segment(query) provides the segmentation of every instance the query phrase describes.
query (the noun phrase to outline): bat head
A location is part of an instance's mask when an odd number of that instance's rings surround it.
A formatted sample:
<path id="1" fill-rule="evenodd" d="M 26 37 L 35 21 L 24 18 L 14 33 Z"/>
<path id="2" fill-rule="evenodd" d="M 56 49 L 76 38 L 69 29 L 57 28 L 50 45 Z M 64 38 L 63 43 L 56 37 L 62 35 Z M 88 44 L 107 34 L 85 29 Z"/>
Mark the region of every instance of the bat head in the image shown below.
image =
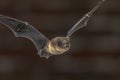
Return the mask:
<path id="1" fill-rule="evenodd" d="M 70 42 L 67 38 L 63 37 L 60 38 L 60 36 L 57 40 L 57 46 L 61 48 L 62 49 L 68 49 L 70 46 Z"/>
<path id="2" fill-rule="evenodd" d="M 67 51 L 68 49 L 69 51 L 70 46 L 70 42 L 68 38 L 64 37 L 56 37 L 52 39 L 49 43 L 47 48 L 50 53 L 54 55 L 62 54 L 63 53 Z"/>

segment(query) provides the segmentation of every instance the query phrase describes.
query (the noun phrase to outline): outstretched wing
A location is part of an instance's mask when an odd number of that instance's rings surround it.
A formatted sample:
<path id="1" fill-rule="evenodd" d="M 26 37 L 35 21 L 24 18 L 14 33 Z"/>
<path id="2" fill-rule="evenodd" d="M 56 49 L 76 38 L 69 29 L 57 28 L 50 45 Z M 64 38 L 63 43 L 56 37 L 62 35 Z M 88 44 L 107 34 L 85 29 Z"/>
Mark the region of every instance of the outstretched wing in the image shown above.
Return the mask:
<path id="1" fill-rule="evenodd" d="M 88 21 L 89 21 L 90 18 L 93 14 L 101 5 L 105 0 L 101 0 L 93 9 L 82 17 L 82 19 L 81 19 L 68 31 L 67 36 L 68 38 L 76 31 L 86 26 Z"/>
<path id="2" fill-rule="evenodd" d="M 46 57 L 47 59 L 50 55 L 50 54 L 42 50 L 44 50 L 44 49 L 47 44 L 49 40 L 41 33 L 34 27 L 28 23 L 20 20 L 5 16 L 1 15 L 0 16 L 0 22 L 5 25 L 12 30 L 12 31 L 16 37 L 22 37 L 30 39 L 34 44 L 36 47 L 38 51 L 38 54 L 42 57 Z M 41 52 L 43 51 L 43 53 Z"/>

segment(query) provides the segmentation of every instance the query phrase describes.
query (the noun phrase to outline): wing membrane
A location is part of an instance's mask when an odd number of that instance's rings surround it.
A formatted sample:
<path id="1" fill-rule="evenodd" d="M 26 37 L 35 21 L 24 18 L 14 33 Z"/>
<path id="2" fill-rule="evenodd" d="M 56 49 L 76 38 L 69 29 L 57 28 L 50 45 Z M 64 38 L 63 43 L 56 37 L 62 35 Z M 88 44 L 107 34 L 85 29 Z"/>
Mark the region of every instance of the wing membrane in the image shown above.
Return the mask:
<path id="1" fill-rule="evenodd" d="M 101 0 L 93 9 L 82 17 L 69 31 L 68 30 L 67 37 L 70 37 L 73 33 L 82 28 L 86 26 L 90 18 L 94 13 L 101 5 L 105 0 Z"/>
<path id="2" fill-rule="evenodd" d="M 34 44 L 38 51 L 38 54 L 42 57 L 46 57 L 47 59 L 50 55 L 50 54 L 46 52 L 47 53 L 44 53 L 43 55 L 42 50 L 44 50 L 44 48 L 48 42 L 49 40 L 41 33 L 34 27 L 28 23 L 27 22 L 16 19 L 9 17 L 1 15 L 0 16 L 0 22 L 5 25 L 12 30 L 12 31 L 16 37 L 22 37 L 30 39 Z"/>

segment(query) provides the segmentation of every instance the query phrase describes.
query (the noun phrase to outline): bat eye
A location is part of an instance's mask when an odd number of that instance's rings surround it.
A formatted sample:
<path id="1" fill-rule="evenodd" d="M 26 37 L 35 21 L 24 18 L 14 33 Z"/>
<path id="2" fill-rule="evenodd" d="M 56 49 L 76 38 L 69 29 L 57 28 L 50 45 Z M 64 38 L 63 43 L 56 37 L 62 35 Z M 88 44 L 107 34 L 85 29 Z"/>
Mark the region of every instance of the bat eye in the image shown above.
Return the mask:
<path id="1" fill-rule="evenodd" d="M 63 43 L 60 41 L 58 41 L 58 46 L 61 47 L 63 46 Z"/>
<path id="2" fill-rule="evenodd" d="M 64 48 L 68 48 L 69 46 L 69 42 L 59 41 L 58 44 L 59 47 Z"/>

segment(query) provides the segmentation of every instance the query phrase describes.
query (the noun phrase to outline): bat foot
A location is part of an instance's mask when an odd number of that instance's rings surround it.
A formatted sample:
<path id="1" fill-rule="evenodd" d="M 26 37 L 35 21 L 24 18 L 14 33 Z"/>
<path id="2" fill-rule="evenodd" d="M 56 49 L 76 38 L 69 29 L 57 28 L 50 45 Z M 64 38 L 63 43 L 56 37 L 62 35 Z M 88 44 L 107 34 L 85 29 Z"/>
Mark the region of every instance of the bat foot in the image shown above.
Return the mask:
<path id="1" fill-rule="evenodd" d="M 51 55 L 52 54 L 50 54 L 44 49 L 39 51 L 38 50 L 38 54 L 40 57 L 44 57 L 48 59 Z"/>

